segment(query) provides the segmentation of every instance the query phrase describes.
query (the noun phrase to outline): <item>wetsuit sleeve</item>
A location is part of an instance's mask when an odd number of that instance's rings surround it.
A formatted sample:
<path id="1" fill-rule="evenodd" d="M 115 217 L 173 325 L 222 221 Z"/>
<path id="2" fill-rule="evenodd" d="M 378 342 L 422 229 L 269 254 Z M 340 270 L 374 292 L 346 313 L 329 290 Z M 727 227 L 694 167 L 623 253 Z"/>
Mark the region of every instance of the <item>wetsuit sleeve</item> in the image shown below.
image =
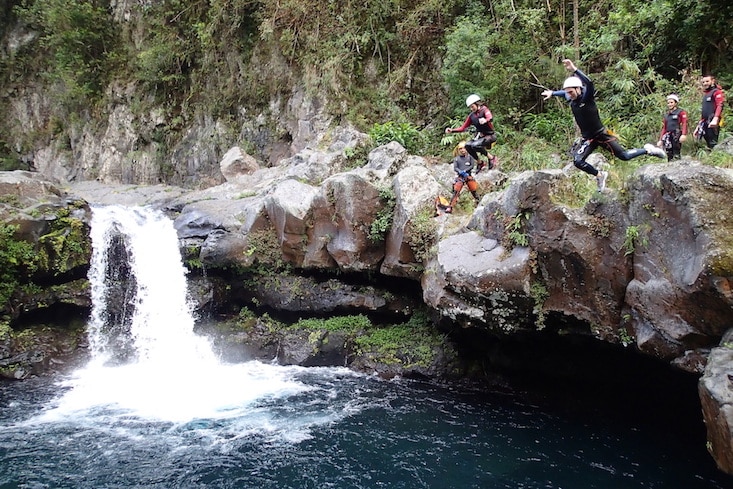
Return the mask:
<path id="1" fill-rule="evenodd" d="M 721 116 L 725 100 L 725 96 L 722 89 L 718 88 L 713 96 L 715 109 L 714 116 L 720 118 Z"/>
<path id="2" fill-rule="evenodd" d="M 590 78 L 583 72 L 579 69 L 573 74 L 576 76 L 582 81 L 585 86 L 581 98 L 581 102 L 586 102 L 590 101 L 594 99 L 595 93 L 594 85 Z"/>
<path id="3" fill-rule="evenodd" d="M 483 117 L 489 121 L 493 120 L 493 116 L 489 108 L 485 106 L 484 105 Z"/>
<path id="4" fill-rule="evenodd" d="M 452 132 L 464 132 L 471 124 L 470 114 L 469 114 L 461 127 L 451 129 Z"/>
<path id="5" fill-rule="evenodd" d="M 686 111 L 682 110 L 679 115 L 679 119 L 681 132 L 682 135 L 687 135 L 688 129 L 688 119 Z"/>
<path id="6" fill-rule="evenodd" d="M 552 96 L 561 97 L 566 98 L 564 99 L 569 100 L 565 91 L 563 90 L 554 90 L 556 91 L 552 91 Z"/>
<path id="7" fill-rule="evenodd" d="M 458 167 L 458 157 L 457 157 L 453 159 L 453 171 L 457 173 L 461 170 Z"/>

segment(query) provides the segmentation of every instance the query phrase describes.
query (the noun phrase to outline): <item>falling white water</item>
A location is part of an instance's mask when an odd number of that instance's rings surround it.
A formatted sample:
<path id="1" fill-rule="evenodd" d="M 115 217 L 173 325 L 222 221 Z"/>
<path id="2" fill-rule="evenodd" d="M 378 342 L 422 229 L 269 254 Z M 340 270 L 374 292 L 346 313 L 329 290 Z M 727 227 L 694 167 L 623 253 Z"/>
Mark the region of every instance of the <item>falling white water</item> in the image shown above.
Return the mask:
<path id="1" fill-rule="evenodd" d="M 89 327 L 90 343 L 97 360 L 107 360 L 109 353 L 104 335 L 106 330 L 109 286 L 106 282 L 106 270 L 110 267 L 108 251 L 113 240 L 122 236 L 129 255 L 130 274 L 135 278 L 137 289 L 134 293 L 134 312 L 129 332 L 141 362 L 175 367 L 192 362 L 214 362 L 214 357 L 207 343 L 193 333 L 194 320 L 187 297 L 187 286 L 185 272 L 178 247 L 177 235 L 172 223 L 162 212 L 142 207 L 127 208 L 112 206 L 95 208 L 93 212 L 91 237 L 94 251 L 89 275 L 92 286 L 93 310 Z"/>
<path id="2" fill-rule="evenodd" d="M 176 422 L 186 422 L 196 419 L 246 418 L 260 427 L 269 427 L 269 420 L 251 421 L 251 404 L 260 399 L 286 397 L 312 389 L 295 378 L 304 369 L 264 364 L 256 361 L 233 365 L 220 364 L 206 340 L 193 332 L 194 320 L 187 297 L 186 277 L 178 246 L 178 238 L 171 221 L 162 213 L 149 208 L 93 207 L 92 232 L 93 255 L 89 277 L 92 289 L 93 308 L 88 329 L 93 358 L 88 366 L 76 372 L 66 384 L 69 389 L 54 408 L 46 411 L 44 418 L 50 420 L 103 416 L 124 419 L 129 416 Z M 129 274 L 133 276 L 135 290 L 125 292 L 124 297 L 134 298 L 129 325 L 129 336 L 135 355 L 130 363 L 110 362 L 115 344 L 104 337 L 110 329 L 108 308 L 115 299 L 107 280 L 114 264 L 110 263 L 109 248 L 122 237 L 127 251 Z"/>

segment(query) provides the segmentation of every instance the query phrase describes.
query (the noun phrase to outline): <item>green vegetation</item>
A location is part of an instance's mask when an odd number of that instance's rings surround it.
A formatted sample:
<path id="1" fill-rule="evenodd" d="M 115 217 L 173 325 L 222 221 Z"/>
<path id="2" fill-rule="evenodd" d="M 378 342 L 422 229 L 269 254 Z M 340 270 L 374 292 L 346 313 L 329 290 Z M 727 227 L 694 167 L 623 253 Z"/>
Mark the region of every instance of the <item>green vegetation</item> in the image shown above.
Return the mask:
<path id="1" fill-rule="evenodd" d="M 380 187 L 379 194 L 381 206 L 374 221 L 370 224 L 370 230 L 368 237 L 373 243 L 379 243 L 384 241 L 392 225 L 396 203 L 396 197 L 391 187 Z"/>
<path id="2" fill-rule="evenodd" d="M 88 264 L 91 253 L 91 243 L 84 223 L 79 219 L 71 216 L 71 208 L 61 208 L 53 218 L 48 218 L 49 231 L 38 238 L 37 245 L 18 236 L 19 226 L 0 223 L 0 311 L 7 309 L 12 295 L 16 290 L 30 296 L 40 291 L 40 287 L 32 282 L 34 274 L 39 273 L 62 274 L 74 268 Z M 71 206 L 83 205 L 80 201 Z"/>
<path id="3" fill-rule="evenodd" d="M 549 292 L 544 284 L 540 282 L 533 282 L 530 287 L 530 294 L 534 301 L 533 312 L 536 316 L 536 326 L 538 330 L 543 330 L 545 326 L 546 314 L 544 310 L 544 306 L 545 302 L 549 296 Z"/>
<path id="4" fill-rule="evenodd" d="M 424 149 L 428 146 L 425 134 L 420 132 L 416 126 L 408 122 L 397 123 L 392 121 L 389 121 L 383 124 L 376 123 L 369 132 L 369 136 L 376 145 L 380 145 L 395 141 L 399 143 L 409 152 L 413 154 L 417 154 L 424 153 Z"/>
<path id="5" fill-rule="evenodd" d="M 79 266 L 87 264 L 91 255 L 91 244 L 86 227 L 81 220 L 70 216 L 68 209 L 61 209 L 56 219 L 51 221 L 51 231 L 39 238 L 40 249 L 34 258 L 39 268 L 52 271 L 56 274 L 60 274 Z"/>
<path id="6" fill-rule="evenodd" d="M 405 240 L 409 245 L 418 263 L 422 263 L 430 258 L 433 248 L 437 241 L 437 231 L 438 225 L 434 217 L 434 208 L 431 206 L 420 210 L 419 212 L 412 216 L 405 226 Z"/>
<path id="7" fill-rule="evenodd" d="M 116 36 L 114 23 L 110 22 L 107 6 L 101 1 L 77 0 L 46 0 L 42 2 L 27 0 L 17 7 L 16 12 L 30 27 L 40 32 L 39 43 L 42 52 L 48 54 L 36 62 L 42 65 L 41 74 L 45 76 L 50 84 L 58 88 L 57 93 L 72 110 L 88 108 L 89 102 L 99 100 L 107 84 L 117 72 L 117 66 L 119 40 Z"/>
<path id="8" fill-rule="evenodd" d="M 0 310 L 4 310 L 7 306 L 12 293 L 20 284 L 20 278 L 36 268 L 35 261 L 35 251 L 30 243 L 15 238 L 15 234 L 18 228 L 17 226 L 0 223 Z"/>
<path id="9" fill-rule="evenodd" d="M 529 245 L 529 237 L 524 230 L 524 225 L 531 215 L 529 210 L 519 212 L 516 216 L 508 216 L 504 219 L 505 235 L 504 234 L 506 243 L 503 243 L 504 247 L 509 250 L 516 246 L 524 247 Z"/>
<path id="10" fill-rule="evenodd" d="M 366 334 L 358 336 L 354 341 L 358 354 L 373 354 L 375 360 L 385 364 L 400 364 L 406 367 L 417 366 L 427 367 L 431 364 L 437 350 L 445 344 L 445 339 L 433 326 L 426 311 L 415 311 L 410 319 L 405 323 L 382 328 L 376 328 L 369 330 Z"/>
<path id="11" fill-rule="evenodd" d="M 625 255 L 632 255 L 635 251 L 638 246 L 648 246 L 648 241 L 646 237 L 642 231 L 638 226 L 632 225 L 626 228 L 624 241 L 623 246 L 625 250 Z"/>
<path id="12" fill-rule="evenodd" d="M 597 191 L 597 185 L 595 179 L 583 172 L 574 169 L 567 172 L 569 173 L 554 183 L 551 190 L 550 199 L 554 204 L 563 205 L 569 208 L 574 209 L 582 208 Z"/>
<path id="13" fill-rule="evenodd" d="M 354 334 L 368 330 L 373 327 L 371 322 L 365 315 L 351 315 L 347 316 L 337 316 L 324 319 L 301 319 L 290 327 L 294 329 L 310 329 L 315 330 L 338 331 Z"/>
<path id="14" fill-rule="evenodd" d="M 631 148 L 657 139 L 666 93 L 677 91 L 693 122 L 699 113 L 700 97 L 695 83 L 702 71 L 714 71 L 726 89 L 733 83 L 733 60 L 728 56 L 730 9 L 712 15 L 706 5 L 673 0 L 663 2 L 578 0 L 577 17 L 565 2 L 438 0 L 374 2 L 356 5 L 334 2 L 283 0 L 274 4 L 260 0 L 235 0 L 131 2 L 127 8 L 132 20 L 115 19 L 109 0 L 11 0 L 0 23 L 0 32 L 6 33 L 19 20 L 38 36 L 29 40 L 1 62 L 0 81 L 6 87 L 24 87 L 39 74 L 61 107 L 55 107 L 44 134 L 24 134 L 28 148 L 37 137 L 68 138 L 81 109 L 93 115 L 111 101 L 110 83 L 131 84 L 130 107 L 139 116 L 162 104 L 166 120 L 149 135 L 165 152 L 202 110 L 233 130 L 230 138 L 236 138 L 242 124 L 237 119 L 245 108 L 269 114 L 271 100 L 288 98 L 297 84 L 319 95 L 331 112 L 372 134 L 375 145 L 395 139 L 415 154 L 439 154 L 467 135 L 443 136 L 443 127 L 461 123 L 466 117 L 465 96 L 473 91 L 482 94 L 494 113 L 499 139 L 495 149 L 505 170 L 535 169 L 550 166 L 553 154 L 563 153 L 576 135 L 567 106 L 557 99 L 544 102 L 539 95 L 543 87 L 558 88 L 566 74 L 559 61 L 570 56 L 593 77 L 600 92 L 598 102 L 606 124 Z M 19 157 L 8 119 L 0 128 L 0 164 L 8 168 L 20 167 Z M 715 166 L 733 167 L 733 159 L 689 141 L 682 151 Z M 616 180 L 623 181 L 629 165 L 623 164 Z M 283 134 L 279 128 L 268 127 L 276 139 Z"/>

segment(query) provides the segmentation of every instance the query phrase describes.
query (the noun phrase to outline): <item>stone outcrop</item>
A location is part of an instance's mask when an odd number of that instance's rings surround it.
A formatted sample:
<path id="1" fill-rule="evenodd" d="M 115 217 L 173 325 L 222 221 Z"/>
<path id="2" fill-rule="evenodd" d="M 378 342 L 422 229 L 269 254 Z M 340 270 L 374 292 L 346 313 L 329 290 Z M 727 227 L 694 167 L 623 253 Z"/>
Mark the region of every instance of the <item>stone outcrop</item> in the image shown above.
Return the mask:
<path id="1" fill-rule="evenodd" d="M 720 469 L 733 475 L 733 327 L 727 331 L 718 347 L 712 349 L 709 355 L 705 372 L 699 383 L 699 391 L 702 407 L 703 415 L 707 429 L 708 449 Z"/>
<path id="2" fill-rule="evenodd" d="M 113 189 L 86 182 L 68 190 L 96 204 L 134 201 L 166 209 L 175 221 L 185 259 L 206 272 L 193 277 L 203 307 L 258 305 L 297 316 L 368 313 L 407 319 L 417 307 L 427 305 L 450 330 L 472 330 L 499 337 L 537 334 L 539 329 L 562 335 L 583 336 L 629 348 L 704 377 L 699 388 L 710 433 L 711 451 L 723 470 L 730 471 L 726 456 L 733 419 L 728 392 L 732 370 L 729 341 L 720 341 L 730 328 L 732 266 L 730 194 L 733 189 L 732 171 L 686 162 L 643 166 L 627 183 L 622 196 L 613 191 L 591 195 L 582 205 L 564 201 L 573 177 L 567 170 L 553 169 L 507 175 L 495 170 L 477 175 L 483 199 L 472 213 L 434 216 L 434 197 L 448 194 L 453 173 L 448 166 L 407 154 L 397 142 L 376 148 L 357 168 L 348 169 L 343 149 L 358 144 L 359 137 L 344 136 L 319 151 L 308 148 L 272 167 L 258 167 L 238 149 L 221 169 L 228 181 L 202 190 L 186 191 L 171 187 Z M 278 344 L 275 354 L 283 361 L 315 365 L 338 357 L 356 368 L 380 370 L 366 355 L 355 359 L 332 345 L 348 340 L 323 332 L 279 337 L 275 343 L 261 340 L 261 346 Z M 422 375 L 437 375 L 436 365 L 455 368 L 448 359 L 422 371 Z M 405 293 L 409 284 L 421 293 L 416 300 Z"/>
<path id="3" fill-rule="evenodd" d="M 47 178 L 36 173 L 18 172 L 0 172 L 0 300 L 0 377 L 19 379 L 61 366 L 84 340 L 84 320 L 91 305 L 89 286 L 86 275 L 91 254 L 88 225 L 90 217 L 89 208 L 85 202 L 68 194 Z M 30 322 L 42 323 L 43 327 L 35 328 L 25 327 Z"/>

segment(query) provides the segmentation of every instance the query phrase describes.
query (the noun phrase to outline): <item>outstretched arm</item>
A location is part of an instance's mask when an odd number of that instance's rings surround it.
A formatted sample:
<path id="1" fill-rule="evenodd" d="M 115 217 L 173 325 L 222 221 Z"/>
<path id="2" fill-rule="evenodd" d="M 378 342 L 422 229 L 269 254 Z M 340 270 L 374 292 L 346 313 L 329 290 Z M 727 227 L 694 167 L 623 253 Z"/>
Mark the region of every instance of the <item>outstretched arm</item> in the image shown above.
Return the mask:
<path id="1" fill-rule="evenodd" d="M 572 73 L 576 72 L 578 69 L 577 67 L 572 60 L 568 59 L 563 59 L 562 62 L 566 69 Z"/>
<path id="2" fill-rule="evenodd" d="M 557 90 L 553 91 L 548 89 L 549 90 L 545 90 L 540 94 L 542 95 L 544 100 L 546 100 L 553 96 L 561 96 L 567 98 L 564 90 Z"/>

